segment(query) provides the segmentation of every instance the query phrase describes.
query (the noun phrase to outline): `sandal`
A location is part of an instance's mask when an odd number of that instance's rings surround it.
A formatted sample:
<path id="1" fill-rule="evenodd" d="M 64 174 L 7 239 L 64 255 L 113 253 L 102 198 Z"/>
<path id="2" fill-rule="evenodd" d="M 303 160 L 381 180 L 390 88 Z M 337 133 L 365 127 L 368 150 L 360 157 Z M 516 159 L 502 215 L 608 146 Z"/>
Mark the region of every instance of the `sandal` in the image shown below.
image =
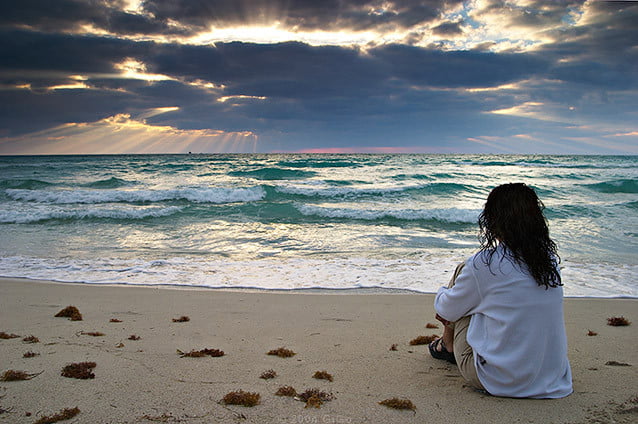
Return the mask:
<path id="1" fill-rule="evenodd" d="M 432 342 L 428 345 L 430 354 L 433 358 L 438 359 L 445 360 L 453 364 L 456 364 L 456 360 L 454 354 L 446 349 L 445 345 L 442 338 L 438 338 Z M 438 349 L 440 344 L 440 350 Z"/>

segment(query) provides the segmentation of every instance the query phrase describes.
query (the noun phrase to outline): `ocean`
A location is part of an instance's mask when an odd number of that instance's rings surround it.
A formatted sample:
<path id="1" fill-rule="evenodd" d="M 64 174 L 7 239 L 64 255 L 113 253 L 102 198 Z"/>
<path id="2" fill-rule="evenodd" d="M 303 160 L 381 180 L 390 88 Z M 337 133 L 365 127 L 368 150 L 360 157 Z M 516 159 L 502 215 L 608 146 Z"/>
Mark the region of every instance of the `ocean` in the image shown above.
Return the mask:
<path id="1" fill-rule="evenodd" d="M 364 289 L 382 292 L 397 290 L 433 292 L 448 281 L 456 264 L 477 250 L 477 218 L 491 188 L 505 182 L 524 182 L 535 188 L 545 205 L 551 236 L 558 244 L 566 296 L 593 297 L 638 297 L 638 156 L 401 155 L 199 154 L 195 155 L 0 156 L 0 276 L 100 284 L 163 285 L 236 289 Z"/>

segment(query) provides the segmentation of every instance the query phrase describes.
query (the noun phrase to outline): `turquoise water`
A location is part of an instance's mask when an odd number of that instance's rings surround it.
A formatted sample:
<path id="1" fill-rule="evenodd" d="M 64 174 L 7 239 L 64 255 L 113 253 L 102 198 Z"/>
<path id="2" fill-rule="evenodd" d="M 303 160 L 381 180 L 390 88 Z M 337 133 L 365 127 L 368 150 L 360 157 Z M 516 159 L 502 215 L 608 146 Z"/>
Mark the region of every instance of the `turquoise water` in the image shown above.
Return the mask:
<path id="1" fill-rule="evenodd" d="M 574 296 L 638 296 L 638 156 L 390 155 L 269 155 L 147 155 L 0 157 L 0 275 L 93 283 L 159 284 L 235 288 L 248 287 L 271 289 L 329 288 L 338 289 L 369 287 L 433 292 L 448 280 L 451 268 L 477 248 L 477 217 L 491 188 L 504 182 L 524 182 L 535 187 L 546 206 L 552 236 L 560 246 L 566 294 Z"/>

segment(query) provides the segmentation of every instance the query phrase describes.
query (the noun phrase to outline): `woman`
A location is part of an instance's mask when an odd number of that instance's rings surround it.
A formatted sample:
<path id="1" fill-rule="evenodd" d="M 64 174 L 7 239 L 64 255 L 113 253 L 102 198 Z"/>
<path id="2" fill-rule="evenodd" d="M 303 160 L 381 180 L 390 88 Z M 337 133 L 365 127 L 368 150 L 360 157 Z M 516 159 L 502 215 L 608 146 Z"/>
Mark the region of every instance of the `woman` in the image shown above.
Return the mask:
<path id="1" fill-rule="evenodd" d="M 533 189 L 522 183 L 500 185 L 491 191 L 479 220 L 481 246 L 479 251 L 458 267 L 449 286 L 439 289 L 434 304 L 438 319 L 445 325 L 443 337 L 431 343 L 430 352 L 433 357 L 456 363 L 463 377 L 474 386 L 496 396 L 531 398 L 558 398 L 568 396 L 572 391 L 572 378 L 567 353 L 567 344 L 562 305 L 563 294 L 561 278 L 557 266 L 559 260 L 555 244 L 550 238 L 546 219 L 543 214 L 544 207 Z"/>

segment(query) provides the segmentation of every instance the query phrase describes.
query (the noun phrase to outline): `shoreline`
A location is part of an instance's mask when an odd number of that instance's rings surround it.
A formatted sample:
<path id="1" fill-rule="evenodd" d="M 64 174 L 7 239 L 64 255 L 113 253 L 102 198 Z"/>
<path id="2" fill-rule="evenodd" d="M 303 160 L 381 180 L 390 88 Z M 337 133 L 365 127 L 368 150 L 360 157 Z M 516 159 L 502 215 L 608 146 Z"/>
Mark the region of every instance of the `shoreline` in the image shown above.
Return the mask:
<path id="1" fill-rule="evenodd" d="M 574 394 L 559 400 L 539 400 L 498 398 L 479 393 L 465 386 L 455 366 L 430 358 L 425 345 L 410 346 L 409 341 L 420 335 L 440 334 L 441 329 L 425 329 L 425 323 L 434 322 L 433 294 L 349 294 L 344 296 L 272 291 L 240 291 L 187 289 L 148 290 L 148 286 L 99 285 L 10 278 L 0 278 L 0 331 L 39 338 L 41 342 L 27 345 L 19 338 L 0 341 L 0 373 L 10 369 L 40 374 L 28 381 L 0 382 L 0 423 L 34 423 L 39 417 L 77 406 L 81 412 L 71 423 L 134 423 L 171 422 L 206 423 L 215 422 L 290 423 L 313 422 L 349 423 L 456 422 L 473 423 L 548 422 L 570 424 L 611 422 L 631 423 L 638 417 L 638 299 L 565 298 L 565 312 L 571 365 L 574 378 Z M 289 384 L 299 391 L 315 387 L 334 394 L 335 399 L 316 408 L 305 408 L 302 402 L 274 395 L 278 387 Z M 60 377 L 61 368 L 70 362 L 96 361 L 95 379 L 81 380 Z M 240 389 L 261 394 L 261 403 L 253 408 L 223 405 L 218 402 L 229 392 Z M 408 398 L 417 406 L 415 411 L 397 411 L 377 404 L 391 397 Z M 206 348 L 222 349 L 226 354 L 218 358 L 180 358 L 176 350 L 186 352 Z M 83 322 L 54 317 L 55 313 L 70 304 L 78 307 L 83 316 Z M 607 317 L 622 315 L 635 323 L 625 327 L 606 326 Z M 266 355 L 267 350 L 286 347 L 298 353 L 290 359 Z M 325 370 L 334 376 L 333 382 L 311 378 L 314 372 Z M 260 379 L 261 372 L 274 369 L 278 376 L 271 380 Z M 191 317 L 189 322 L 176 323 L 171 320 L 184 315 Z M 32 358 L 22 358 L 27 349 L 41 354 Z M 102 332 L 104 336 L 90 337 L 88 332 Z M 626 366 L 605 365 L 611 361 L 630 365 Z M 129 335 L 138 335 L 140 340 L 128 340 Z M 586 335 L 591 329 L 597 336 Z"/>
<path id="2" fill-rule="evenodd" d="M 126 283 L 97 283 L 78 281 L 67 281 L 47 280 L 39 278 L 21 277 L 12 277 L 0 276 L 0 283 L 6 280 L 27 281 L 45 284 L 79 285 L 84 286 L 107 287 L 129 287 L 156 289 L 198 291 L 206 292 L 211 291 L 250 293 L 312 294 L 327 295 L 436 295 L 436 292 L 423 292 L 415 290 L 400 288 L 366 287 L 329 288 L 319 287 L 315 287 L 288 289 L 264 288 L 247 286 L 243 287 L 218 287 L 170 284 L 148 284 Z M 593 296 L 583 295 L 564 295 L 564 299 L 617 299 L 638 300 L 638 296 L 624 295 Z"/>

